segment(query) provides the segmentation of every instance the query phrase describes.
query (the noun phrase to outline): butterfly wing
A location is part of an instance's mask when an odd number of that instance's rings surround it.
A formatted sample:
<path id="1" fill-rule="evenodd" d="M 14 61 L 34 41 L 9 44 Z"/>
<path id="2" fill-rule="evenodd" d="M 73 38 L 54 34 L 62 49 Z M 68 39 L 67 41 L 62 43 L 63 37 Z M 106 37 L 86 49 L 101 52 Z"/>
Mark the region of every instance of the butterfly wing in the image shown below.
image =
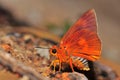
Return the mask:
<path id="1" fill-rule="evenodd" d="M 64 36 L 61 41 L 60 44 L 60 46 L 62 46 L 66 47 L 66 49 L 69 55 L 81 57 L 85 58 L 89 60 L 93 61 L 97 60 L 100 56 L 101 48 L 101 43 L 99 38 L 97 34 L 97 24 L 96 17 L 94 9 L 93 9 L 91 10 L 90 10 L 83 15 L 68 31 Z"/>

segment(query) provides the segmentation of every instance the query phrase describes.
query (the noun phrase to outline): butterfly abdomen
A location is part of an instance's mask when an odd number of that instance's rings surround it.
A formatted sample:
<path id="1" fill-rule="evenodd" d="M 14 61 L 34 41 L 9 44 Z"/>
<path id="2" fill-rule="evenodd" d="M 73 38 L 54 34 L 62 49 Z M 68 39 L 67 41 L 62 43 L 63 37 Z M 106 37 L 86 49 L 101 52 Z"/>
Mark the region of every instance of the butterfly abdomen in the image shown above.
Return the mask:
<path id="1" fill-rule="evenodd" d="M 73 57 L 73 65 L 80 70 L 85 70 L 86 71 L 91 70 L 89 68 L 87 59 L 79 57 Z"/>

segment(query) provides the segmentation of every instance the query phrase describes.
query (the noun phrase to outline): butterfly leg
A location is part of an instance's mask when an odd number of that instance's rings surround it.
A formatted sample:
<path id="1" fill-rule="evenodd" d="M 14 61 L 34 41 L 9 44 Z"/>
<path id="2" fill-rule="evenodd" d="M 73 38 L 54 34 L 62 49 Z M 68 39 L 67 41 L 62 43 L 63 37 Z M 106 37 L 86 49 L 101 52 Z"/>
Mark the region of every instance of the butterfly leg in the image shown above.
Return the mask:
<path id="1" fill-rule="evenodd" d="M 61 61 L 59 59 L 59 72 L 61 69 Z"/>
<path id="2" fill-rule="evenodd" d="M 55 73 L 55 68 L 57 63 L 59 63 L 59 60 L 56 60 L 52 61 L 52 62 L 49 67 L 51 67 L 53 65 L 54 68 L 53 69 Z"/>
<path id="3" fill-rule="evenodd" d="M 73 66 L 73 62 L 71 58 L 70 61 L 70 66 L 73 72 L 74 72 Z"/>

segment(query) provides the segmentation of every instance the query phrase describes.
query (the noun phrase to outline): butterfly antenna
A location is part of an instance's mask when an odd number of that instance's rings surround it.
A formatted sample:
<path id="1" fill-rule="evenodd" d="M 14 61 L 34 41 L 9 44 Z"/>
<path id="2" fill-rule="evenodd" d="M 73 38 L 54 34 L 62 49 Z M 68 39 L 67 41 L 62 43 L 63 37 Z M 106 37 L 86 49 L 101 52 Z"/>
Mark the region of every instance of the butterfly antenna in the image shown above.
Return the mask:
<path id="1" fill-rule="evenodd" d="M 44 49 L 49 49 L 51 48 L 41 47 L 35 47 L 35 49 L 39 49 L 37 48 Z"/>

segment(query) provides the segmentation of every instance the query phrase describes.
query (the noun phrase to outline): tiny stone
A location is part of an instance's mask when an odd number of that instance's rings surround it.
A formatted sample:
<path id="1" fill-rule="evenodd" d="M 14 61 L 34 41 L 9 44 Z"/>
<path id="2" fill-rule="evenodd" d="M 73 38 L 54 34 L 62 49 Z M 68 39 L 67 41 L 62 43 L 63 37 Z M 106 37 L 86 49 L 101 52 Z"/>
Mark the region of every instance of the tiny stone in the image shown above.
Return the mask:
<path id="1" fill-rule="evenodd" d="M 23 77 L 18 80 L 29 80 L 29 77 L 25 75 Z"/>

